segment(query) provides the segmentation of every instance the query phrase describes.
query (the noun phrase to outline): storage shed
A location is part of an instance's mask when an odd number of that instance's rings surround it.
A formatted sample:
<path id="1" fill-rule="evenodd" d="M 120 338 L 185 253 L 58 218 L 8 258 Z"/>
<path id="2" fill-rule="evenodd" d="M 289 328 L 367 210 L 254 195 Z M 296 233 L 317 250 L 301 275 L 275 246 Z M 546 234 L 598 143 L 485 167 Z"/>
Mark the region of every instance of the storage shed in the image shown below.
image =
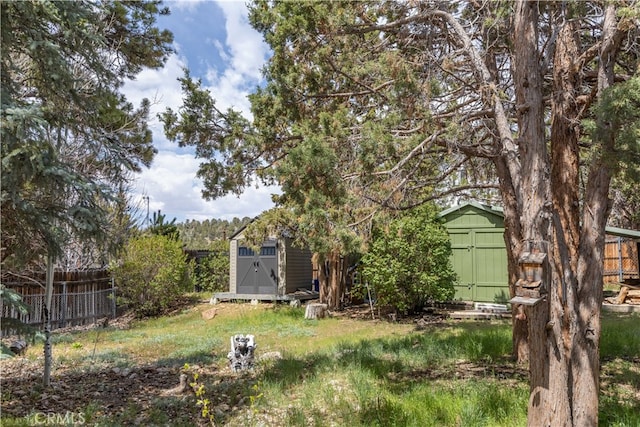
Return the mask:
<path id="1" fill-rule="evenodd" d="M 467 203 L 444 210 L 439 215 L 443 220 L 451 239 L 453 267 L 458 277 L 455 287 L 455 298 L 460 300 L 482 302 L 506 302 L 510 299 L 508 282 L 507 259 L 504 237 L 504 218 L 502 208 L 473 202 Z M 638 262 L 638 242 L 640 242 L 640 231 L 628 230 L 611 227 L 606 227 L 607 241 L 605 249 L 605 279 L 610 276 L 621 279 L 640 277 Z"/>
<path id="2" fill-rule="evenodd" d="M 506 302 L 510 299 L 508 284 L 507 259 L 504 238 L 504 224 L 502 210 L 496 207 L 470 202 L 463 205 L 454 207 L 441 212 L 439 216 L 444 220 L 444 224 L 450 236 L 452 249 L 452 261 L 453 267 L 458 277 L 455 286 L 455 299 L 480 302 Z"/>
<path id="3" fill-rule="evenodd" d="M 309 249 L 304 249 L 294 246 L 291 238 L 284 236 L 273 236 L 265 240 L 259 250 L 255 250 L 243 240 L 244 227 L 230 237 L 230 284 L 228 293 L 218 293 L 214 297 L 220 299 L 271 300 L 284 300 L 317 298 L 317 293 L 311 292 L 312 282 L 312 272 L 311 253 Z"/>

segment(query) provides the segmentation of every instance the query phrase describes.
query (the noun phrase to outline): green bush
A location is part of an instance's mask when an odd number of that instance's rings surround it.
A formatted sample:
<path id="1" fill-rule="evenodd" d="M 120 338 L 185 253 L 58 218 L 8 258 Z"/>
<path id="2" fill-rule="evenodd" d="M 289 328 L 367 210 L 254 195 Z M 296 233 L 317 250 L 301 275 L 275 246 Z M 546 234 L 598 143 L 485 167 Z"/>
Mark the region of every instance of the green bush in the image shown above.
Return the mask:
<path id="1" fill-rule="evenodd" d="M 450 261 L 451 251 L 449 236 L 445 228 L 437 221 L 434 207 L 422 207 L 386 224 L 376 226 L 373 231 L 373 238 L 369 250 L 362 259 L 362 276 L 374 292 L 377 306 L 391 306 L 403 314 L 421 308 L 429 301 L 441 301 L 451 299 L 454 294 L 454 286 L 455 275 Z"/>
<path id="2" fill-rule="evenodd" d="M 167 236 L 146 234 L 130 240 L 118 265 L 112 266 L 112 271 L 118 286 L 118 293 L 121 300 L 136 312 L 140 316 L 152 316 L 160 314 L 179 296 L 191 288 L 187 272 L 188 266 L 186 256 L 179 241 Z"/>
<path id="3" fill-rule="evenodd" d="M 212 251 L 207 257 L 200 260 L 198 264 L 193 266 L 194 274 L 193 272 L 194 280 L 200 291 L 215 292 L 219 292 L 228 291 L 229 287 L 229 241 L 217 241 L 212 244 Z"/>

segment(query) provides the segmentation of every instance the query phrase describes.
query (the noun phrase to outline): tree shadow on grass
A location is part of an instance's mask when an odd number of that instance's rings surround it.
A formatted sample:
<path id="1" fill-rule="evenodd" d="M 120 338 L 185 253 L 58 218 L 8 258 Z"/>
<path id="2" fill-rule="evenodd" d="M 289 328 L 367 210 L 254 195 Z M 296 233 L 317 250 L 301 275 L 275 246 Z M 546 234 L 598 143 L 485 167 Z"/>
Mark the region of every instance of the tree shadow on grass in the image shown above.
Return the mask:
<path id="1" fill-rule="evenodd" d="M 617 358 L 607 358 L 602 362 L 601 377 L 601 394 L 599 416 L 600 425 L 615 426 L 640 426 L 640 357 L 619 357 Z"/>
<path id="2" fill-rule="evenodd" d="M 351 415 L 356 423 L 381 425 L 406 422 L 402 399 L 425 399 L 421 390 L 449 383 L 447 393 L 454 397 L 479 384 L 479 393 L 485 392 L 484 401 L 496 400 L 492 412 L 509 411 L 509 401 L 502 395 L 493 395 L 488 391 L 509 385 L 521 389 L 526 386 L 528 376 L 525 369 L 515 365 L 504 352 L 505 339 L 510 346 L 509 336 L 480 324 L 455 324 L 452 334 L 435 327 L 408 336 L 365 340 L 351 344 L 341 344 L 329 350 L 264 362 L 253 372 L 234 374 L 228 368 L 218 369 L 225 364 L 224 358 L 202 348 L 190 348 L 160 359 L 152 365 L 138 366 L 124 354 L 97 354 L 90 369 L 69 368 L 54 372 L 51 390 L 30 386 L 41 382 L 39 367 L 26 376 L 3 378 L 2 415 L 20 417 L 36 412 L 88 412 L 88 419 L 103 420 L 99 425 L 131 425 L 135 422 L 159 425 L 195 425 L 203 420 L 192 389 L 167 396 L 166 391 L 178 385 L 181 370 L 185 363 L 201 366 L 199 381 L 204 385 L 217 424 L 223 424 L 235 416 L 260 403 L 260 384 L 268 384 L 270 389 L 279 388 L 285 395 L 294 387 L 317 379 L 325 380 L 334 373 L 358 371 L 372 378 L 377 387 Z M 600 425 L 640 425 L 640 359 L 626 357 L 603 360 L 603 389 L 600 412 Z M 282 410 L 290 425 L 301 425 L 294 420 L 303 420 L 306 409 L 294 406 Z M 440 404 L 427 397 L 422 406 Z M 520 403 L 526 408 L 526 398 L 518 398 Z"/>
<path id="3" fill-rule="evenodd" d="M 455 326 L 463 332 L 454 334 L 440 334 L 434 329 L 400 338 L 385 338 L 361 341 L 354 344 L 343 344 L 331 352 L 315 353 L 300 357 L 288 357 L 277 361 L 264 372 L 259 380 L 279 384 L 283 392 L 306 380 L 312 380 L 328 372 L 349 371 L 350 367 L 367 373 L 375 379 L 383 394 L 401 399 L 412 391 L 432 382 L 456 384 L 479 384 L 478 390 L 490 390 L 494 388 L 515 388 L 522 396 L 521 407 L 526 409 L 526 391 L 528 387 L 528 368 L 515 364 L 510 355 L 511 337 L 485 325 L 469 323 Z M 622 364 L 612 372 L 605 360 L 602 375 L 609 375 L 608 381 L 603 381 L 600 416 L 601 425 L 640 425 L 640 361 L 636 358 Z M 487 399 L 496 399 L 497 411 L 509 411 L 509 399 L 504 400 L 502 396 L 494 396 L 487 392 Z M 380 411 L 390 409 L 394 402 L 382 397 L 377 400 Z M 360 416 L 368 418 L 363 411 Z M 612 389 L 608 384 L 616 384 Z"/>

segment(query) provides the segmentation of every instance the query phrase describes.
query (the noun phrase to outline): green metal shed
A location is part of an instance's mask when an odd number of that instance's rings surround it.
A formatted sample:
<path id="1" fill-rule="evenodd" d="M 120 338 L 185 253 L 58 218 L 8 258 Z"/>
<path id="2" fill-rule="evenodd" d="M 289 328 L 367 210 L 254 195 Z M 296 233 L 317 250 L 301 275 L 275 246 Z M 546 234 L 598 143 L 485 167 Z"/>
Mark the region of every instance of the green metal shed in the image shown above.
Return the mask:
<path id="1" fill-rule="evenodd" d="M 455 299 L 467 301 L 486 302 L 501 302 L 505 303 L 510 299 L 509 295 L 507 265 L 507 258 L 504 239 L 504 228 L 503 213 L 501 208 L 481 204 L 474 202 L 469 202 L 462 205 L 453 207 L 439 213 L 451 238 L 453 267 L 458 277 L 455 286 Z"/>
<path id="2" fill-rule="evenodd" d="M 504 216 L 502 208 L 473 202 L 467 203 L 444 210 L 439 215 L 443 220 L 451 239 L 453 267 L 458 277 L 455 286 L 455 299 L 467 301 L 505 303 L 509 301 L 508 273 L 506 249 L 504 239 Z M 620 237 L 635 243 L 636 251 L 632 251 L 628 259 L 623 259 L 622 252 L 618 253 L 615 273 L 620 275 L 620 282 L 623 276 L 623 261 L 628 261 L 628 268 L 624 271 L 625 277 L 640 277 L 640 268 L 638 260 L 638 252 L 640 252 L 640 231 L 623 229 L 606 226 L 606 235 Z M 608 264 L 605 256 L 605 271 Z"/>

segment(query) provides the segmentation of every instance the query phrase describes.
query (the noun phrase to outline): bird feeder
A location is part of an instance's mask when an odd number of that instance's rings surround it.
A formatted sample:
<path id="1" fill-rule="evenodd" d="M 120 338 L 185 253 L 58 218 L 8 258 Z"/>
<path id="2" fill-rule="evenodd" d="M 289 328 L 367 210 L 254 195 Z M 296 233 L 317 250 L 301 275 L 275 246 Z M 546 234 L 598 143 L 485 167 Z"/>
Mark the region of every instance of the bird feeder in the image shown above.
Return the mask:
<path id="1" fill-rule="evenodd" d="M 509 302 L 524 305 L 534 305 L 541 301 L 546 296 L 548 283 L 547 274 L 548 270 L 548 262 L 546 253 L 541 250 L 540 246 L 530 241 L 527 249 L 521 253 L 518 261 L 519 267 L 519 278 L 515 285 L 515 297 Z"/>

